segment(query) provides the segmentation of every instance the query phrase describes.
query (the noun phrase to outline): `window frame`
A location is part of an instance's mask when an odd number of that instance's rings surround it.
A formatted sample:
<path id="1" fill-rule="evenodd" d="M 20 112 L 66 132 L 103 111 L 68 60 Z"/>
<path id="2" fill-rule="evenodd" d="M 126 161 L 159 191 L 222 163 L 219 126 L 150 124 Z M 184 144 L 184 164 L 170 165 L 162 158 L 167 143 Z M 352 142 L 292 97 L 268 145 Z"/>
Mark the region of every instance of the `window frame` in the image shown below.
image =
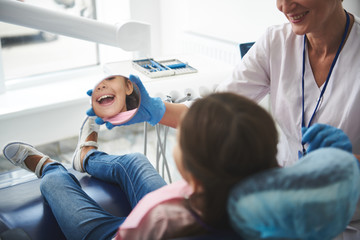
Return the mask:
<path id="1" fill-rule="evenodd" d="M 95 62 L 96 63 L 77 67 L 68 68 L 61 70 L 50 71 L 32 75 L 28 75 L 23 77 L 12 78 L 11 81 L 8 81 L 5 76 L 5 71 L 3 62 L 2 45 L 0 36 L 0 95 L 8 91 L 15 90 L 23 88 L 32 87 L 45 84 L 52 83 L 63 80 L 65 76 L 69 76 L 75 73 L 75 77 L 79 76 L 79 74 L 86 74 L 89 68 L 90 69 L 100 68 L 101 64 L 101 59 L 100 48 L 98 43 L 94 42 L 95 46 L 94 50 L 95 52 Z M 97 12 L 97 0 L 90 0 L 93 8 L 93 18 L 91 19 L 97 20 L 98 15 Z"/>

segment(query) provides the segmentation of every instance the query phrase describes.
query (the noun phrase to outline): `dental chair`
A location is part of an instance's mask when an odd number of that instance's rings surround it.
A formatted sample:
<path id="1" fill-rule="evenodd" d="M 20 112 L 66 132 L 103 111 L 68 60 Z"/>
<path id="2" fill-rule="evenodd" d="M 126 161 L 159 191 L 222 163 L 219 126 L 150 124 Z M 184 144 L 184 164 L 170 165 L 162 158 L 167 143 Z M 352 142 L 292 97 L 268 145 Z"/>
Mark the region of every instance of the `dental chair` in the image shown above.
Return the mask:
<path id="1" fill-rule="evenodd" d="M 239 44 L 239 46 L 241 58 L 243 58 L 245 55 L 254 44 L 256 42 L 246 42 L 248 43 L 243 43 Z"/>
<path id="2" fill-rule="evenodd" d="M 359 162 L 352 154 L 335 148 L 323 148 L 308 154 L 291 167 L 271 169 L 250 177 L 236 185 L 230 195 L 228 202 L 228 208 L 231 224 L 240 237 L 253 240 L 262 239 L 291 239 L 314 240 L 329 240 L 334 238 L 344 231 L 354 215 L 359 210 L 357 206 L 360 193 L 360 185 Z"/>
<path id="3" fill-rule="evenodd" d="M 30 239 L 34 240 L 65 239 L 65 238 L 54 217 L 49 206 L 45 202 L 40 192 L 40 179 L 35 179 L 0 189 L 0 236 L 1 240 L 12 239 Z M 77 172 L 72 169 L 67 169 L 77 177 L 86 193 L 87 193 L 106 210 L 117 216 L 126 216 L 130 213 L 131 208 L 124 193 L 115 185 L 101 181 L 88 175 Z"/>
<path id="4" fill-rule="evenodd" d="M 236 185 L 230 195 L 228 206 L 230 219 L 234 232 L 221 233 L 217 235 L 208 235 L 180 238 L 175 240 L 216 240 L 251 239 L 317 239 L 326 240 L 341 233 L 349 222 L 355 210 L 356 204 L 360 194 L 360 182 L 359 165 L 353 155 L 343 151 L 329 148 L 315 151 L 309 154 L 292 167 L 272 169 L 248 178 Z M 39 189 L 40 179 L 32 179 L 32 180 L 6 187 L 0 189 L 0 240 L 26 240 L 65 239 L 49 207 L 44 201 Z M 118 216 L 127 216 L 131 209 L 124 193 L 116 186 L 96 179 L 86 174 L 69 169 L 79 180 L 84 190 L 107 211 Z"/>

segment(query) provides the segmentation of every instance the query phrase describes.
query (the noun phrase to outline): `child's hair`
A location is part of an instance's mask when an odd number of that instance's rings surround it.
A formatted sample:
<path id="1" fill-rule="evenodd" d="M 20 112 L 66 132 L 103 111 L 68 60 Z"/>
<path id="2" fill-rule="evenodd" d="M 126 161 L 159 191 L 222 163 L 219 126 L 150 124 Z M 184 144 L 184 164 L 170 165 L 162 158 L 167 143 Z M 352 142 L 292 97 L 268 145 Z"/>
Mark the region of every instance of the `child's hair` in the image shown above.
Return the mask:
<path id="1" fill-rule="evenodd" d="M 133 92 L 129 95 L 126 96 L 126 106 L 128 111 L 139 107 L 140 101 L 140 97 L 136 84 L 132 83 L 133 85 Z M 125 83 L 128 81 L 130 81 L 128 77 L 123 76 Z"/>
<path id="2" fill-rule="evenodd" d="M 258 172 L 278 166 L 276 158 L 278 137 L 276 128 L 272 117 L 261 107 L 254 102 L 244 97 L 230 93 L 216 93 L 196 101 L 191 107 L 183 119 L 180 128 L 180 147 L 182 151 L 183 165 L 200 183 L 203 188 L 203 193 L 199 194 L 195 193 L 190 197 L 200 198 L 202 203 L 201 207 L 202 219 L 209 227 L 216 229 L 225 229 L 229 228 L 226 206 L 229 191 L 234 185 L 245 178 Z M 198 226 L 189 232 L 203 231 Z"/>

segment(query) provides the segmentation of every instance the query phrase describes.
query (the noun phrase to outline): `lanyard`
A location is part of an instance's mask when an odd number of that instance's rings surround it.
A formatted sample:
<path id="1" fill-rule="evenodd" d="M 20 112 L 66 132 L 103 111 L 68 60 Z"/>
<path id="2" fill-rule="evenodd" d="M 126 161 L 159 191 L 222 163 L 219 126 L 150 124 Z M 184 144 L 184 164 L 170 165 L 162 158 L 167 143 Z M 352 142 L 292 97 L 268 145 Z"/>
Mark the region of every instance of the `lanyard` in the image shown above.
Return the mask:
<path id="1" fill-rule="evenodd" d="M 327 77 L 326 81 L 325 81 L 323 89 L 321 91 L 320 95 L 313 113 L 311 117 L 307 127 L 309 127 L 310 126 L 317 111 L 320 103 L 322 99 L 327 86 L 334 67 L 336 63 L 341 50 L 344 44 L 349 28 L 350 22 L 350 18 L 349 14 L 345 11 L 346 15 L 346 25 L 344 34 L 341 41 L 340 45 L 334 58 Z M 305 112 L 304 107 L 305 103 L 304 90 L 304 84 L 305 66 L 306 46 L 307 38 L 305 33 L 304 37 L 303 54 L 302 76 L 302 121 L 301 125 L 302 127 L 306 127 L 305 122 Z M 306 151 L 304 145 L 302 145 L 303 149 L 303 157 L 306 153 Z"/>

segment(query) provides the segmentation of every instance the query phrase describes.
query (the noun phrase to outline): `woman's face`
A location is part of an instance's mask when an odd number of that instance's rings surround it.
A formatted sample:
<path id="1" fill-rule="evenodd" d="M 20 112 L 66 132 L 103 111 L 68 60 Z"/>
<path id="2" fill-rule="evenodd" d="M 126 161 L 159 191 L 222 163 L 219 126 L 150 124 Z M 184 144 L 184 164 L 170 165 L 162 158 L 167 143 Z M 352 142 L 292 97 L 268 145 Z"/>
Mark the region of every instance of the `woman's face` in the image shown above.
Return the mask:
<path id="1" fill-rule="evenodd" d="M 326 28 L 332 27 L 329 24 L 334 16 L 337 10 L 342 9 L 342 4 L 340 0 L 277 0 L 277 8 L 284 14 L 291 24 L 294 33 L 300 35 L 316 32 L 320 32 Z"/>
<path id="2" fill-rule="evenodd" d="M 92 95 L 92 106 L 95 113 L 98 117 L 103 118 L 109 118 L 114 116 L 121 112 L 127 111 L 126 104 L 126 96 L 131 94 L 133 91 L 133 86 L 130 80 L 126 79 L 121 76 L 113 76 L 108 78 L 107 78 L 100 82 L 94 89 Z"/>

